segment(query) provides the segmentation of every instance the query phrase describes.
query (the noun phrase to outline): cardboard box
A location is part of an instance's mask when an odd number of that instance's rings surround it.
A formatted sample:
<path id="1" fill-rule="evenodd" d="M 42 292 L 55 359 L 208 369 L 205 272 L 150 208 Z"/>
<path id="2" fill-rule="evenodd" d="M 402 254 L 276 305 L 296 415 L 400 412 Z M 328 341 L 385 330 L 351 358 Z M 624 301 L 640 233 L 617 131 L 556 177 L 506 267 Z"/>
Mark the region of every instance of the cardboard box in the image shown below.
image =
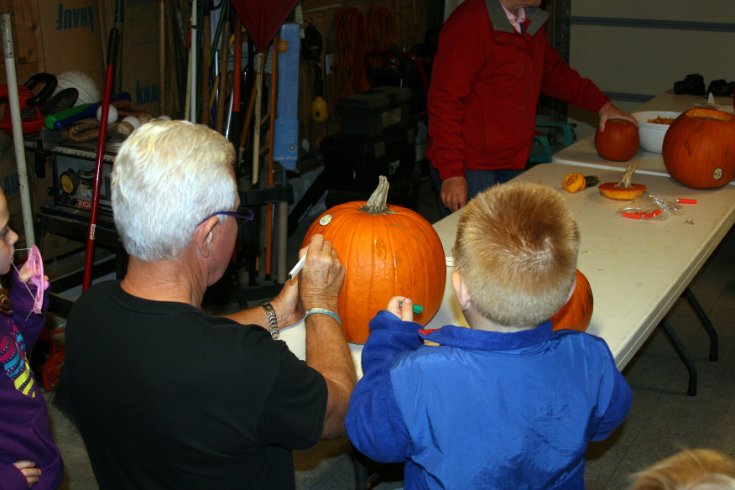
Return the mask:
<path id="1" fill-rule="evenodd" d="M 41 47 L 41 38 L 38 26 L 38 6 L 35 1 L 19 0 L 12 0 L 11 5 L 11 26 L 13 33 L 13 44 L 15 60 L 15 65 L 18 84 L 22 85 L 32 75 L 42 70 L 43 64 L 43 53 Z M 5 63 L 0 63 L 0 83 L 6 84 Z"/>
<path id="2" fill-rule="evenodd" d="M 13 142 L 11 138 L 5 132 L 0 132 L 0 184 L 7 200 L 10 218 L 19 216 L 22 212 L 20 196 L 20 188 Z M 11 227 L 15 229 L 19 223 L 22 227 L 22 220 L 18 223 L 14 222 L 17 221 L 12 218 Z"/>
<path id="3" fill-rule="evenodd" d="M 20 181 L 13 142 L 11 137 L 4 132 L 0 132 L 0 184 L 7 200 L 8 206 L 10 227 L 20 235 L 19 242 L 22 244 L 15 247 L 20 249 L 25 244 L 21 194 L 20 193 Z M 40 209 L 40 205 L 48 198 L 47 188 L 52 184 L 48 171 L 43 178 L 39 178 L 34 172 L 35 162 L 35 156 L 34 152 L 24 151 L 28 181 L 28 189 L 33 215 Z"/>
<path id="4" fill-rule="evenodd" d="M 110 30 L 115 26 L 119 28 L 120 43 L 115 70 L 115 86 L 121 91 L 130 93 L 133 110 L 156 115 L 160 115 L 160 47 L 159 43 L 160 31 L 160 0 L 124 0 L 122 7 L 123 17 L 121 22 L 115 22 L 116 5 L 119 0 L 96 0 L 99 10 L 101 35 L 100 40 L 104 60 L 103 70 L 106 70 Z"/>
<path id="5" fill-rule="evenodd" d="M 122 53 L 122 89 L 130 93 L 132 97 L 132 104 L 135 110 L 155 115 L 160 115 L 159 34 L 159 0 L 136 0 L 126 2 L 123 32 Z"/>
<path id="6" fill-rule="evenodd" d="M 57 75 L 67 71 L 78 71 L 89 75 L 96 84 L 101 95 L 104 88 L 104 68 L 105 64 L 100 37 L 100 19 L 96 0 L 38 0 L 38 9 L 44 64 L 44 71 Z"/>
<path id="7" fill-rule="evenodd" d="M 161 57 L 161 5 L 166 7 L 166 37 L 173 37 L 174 21 L 173 7 L 170 1 L 163 3 L 158 0 L 125 0 L 121 30 L 121 50 L 118 62 L 121 90 L 131 93 L 133 109 L 156 116 L 161 114 L 161 98 L 162 94 L 160 69 Z M 175 59 L 170 43 L 166 48 L 166 73 L 165 104 L 166 108 L 174 108 L 174 115 L 178 107 L 178 92 L 173 90 L 176 85 Z M 117 0 L 99 0 L 102 22 L 108 33 L 114 24 L 115 4 Z M 102 42 L 106 53 L 107 37 Z"/>

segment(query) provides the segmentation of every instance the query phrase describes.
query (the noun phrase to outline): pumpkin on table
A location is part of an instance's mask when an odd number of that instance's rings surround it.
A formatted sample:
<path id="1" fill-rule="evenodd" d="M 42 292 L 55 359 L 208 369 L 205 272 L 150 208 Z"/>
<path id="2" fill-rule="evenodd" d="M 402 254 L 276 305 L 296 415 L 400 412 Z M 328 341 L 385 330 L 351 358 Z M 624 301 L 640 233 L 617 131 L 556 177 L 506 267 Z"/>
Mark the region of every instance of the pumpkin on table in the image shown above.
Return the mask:
<path id="1" fill-rule="evenodd" d="M 632 182 L 633 176 L 638 164 L 635 160 L 629 163 L 619 182 L 606 182 L 599 185 L 597 190 L 604 196 L 611 199 L 620 200 L 632 200 L 644 194 L 647 189 L 647 185 Z"/>
<path id="2" fill-rule="evenodd" d="M 606 122 L 604 131 L 596 130 L 594 141 L 596 150 L 599 156 L 605 159 L 613 161 L 627 161 L 636 155 L 640 145 L 639 129 L 630 121 L 619 119 L 609 119 Z"/>
<path id="3" fill-rule="evenodd" d="M 367 201 L 352 201 L 332 207 L 319 216 L 311 225 L 304 238 L 304 245 L 308 244 L 313 235 L 319 233 L 332 243 L 345 269 L 345 280 L 339 296 L 339 310 L 344 330 L 349 342 L 361 344 L 366 341 L 369 333 L 369 323 L 378 311 L 386 308 L 389 299 L 397 294 L 411 298 L 415 305 L 423 305 L 423 312 L 414 316 L 415 321 L 424 325 L 433 317 L 440 307 L 444 293 L 446 277 L 446 258 L 440 239 L 431 224 L 419 214 L 407 208 L 386 204 L 389 186 L 387 178 L 380 176 L 378 187 Z"/>
<path id="4" fill-rule="evenodd" d="M 696 107 L 681 114 L 671 125 L 665 136 L 662 149 L 662 154 L 667 171 L 676 180 L 689 187 L 699 189 L 717 188 L 727 185 L 735 176 L 735 115 L 714 109 L 701 107 Z"/>
<path id="5" fill-rule="evenodd" d="M 593 311 L 593 296 L 590 284 L 586 277 L 581 271 L 576 270 L 576 282 L 574 291 L 565 305 L 555 314 L 551 317 L 552 327 L 554 330 L 567 329 L 582 331 L 586 331 L 590 323 Z"/>

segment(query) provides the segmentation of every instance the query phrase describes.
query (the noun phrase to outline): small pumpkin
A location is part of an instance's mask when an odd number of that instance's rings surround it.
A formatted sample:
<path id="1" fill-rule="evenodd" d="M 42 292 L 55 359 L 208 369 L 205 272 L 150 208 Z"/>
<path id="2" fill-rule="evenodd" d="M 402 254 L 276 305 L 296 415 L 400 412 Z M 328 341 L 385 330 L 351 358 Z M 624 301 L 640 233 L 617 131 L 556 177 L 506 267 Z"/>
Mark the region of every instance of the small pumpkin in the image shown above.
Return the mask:
<path id="1" fill-rule="evenodd" d="M 606 121 L 605 130 L 601 132 L 599 128 L 595 132 L 595 147 L 599 156 L 605 159 L 615 161 L 626 161 L 635 156 L 639 148 L 640 142 L 639 130 L 634 124 L 629 121 L 620 119 L 611 119 Z"/>
<path id="2" fill-rule="evenodd" d="M 647 189 L 646 184 L 633 183 L 632 179 L 638 163 L 635 160 L 630 162 L 621 178 L 618 182 L 606 182 L 599 185 L 597 190 L 604 196 L 611 199 L 620 200 L 632 200 L 644 194 Z"/>
<path id="3" fill-rule="evenodd" d="M 586 180 L 584 175 L 580 173 L 574 172 L 566 174 L 562 182 L 563 189 L 570 193 L 574 193 L 586 189 Z"/>
<path id="4" fill-rule="evenodd" d="M 593 296 L 590 284 L 586 277 L 581 271 L 576 270 L 576 282 L 575 289 L 567 303 L 555 314 L 551 318 L 552 326 L 553 330 L 570 329 L 581 331 L 586 331 L 590 323 L 593 311 Z"/>
<path id="5" fill-rule="evenodd" d="M 667 171 L 674 179 L 691 188 L 700 189 L 718 188 L 727 185 L 735 176 L 735 115 L 714 109 L 701 107 L 696 107 L 681 114 L 671 125 L 664 138 L 662 154 Z"/>
<path id="6" fill-rule="evenodd" d="M 404 295 L 411 298 L 415 305 L 423 305 L 423 312 L 415 316 L 415 321 L 425 326 L 439 309 L 444 295 L 446 276 L 446 262 L 444 250 L 438 235 L 430 223 L 419 214 L 407 208 L 387 204 L 389 184 L 385 176 L 380 176 L 378 187 L 367 201 L 352 201 L 332 207 L 317 218 L 307 231 L 303 244 L 307 245 L 313 235 L 319 233 L 332 243 L 345 270 L 345 280 L 339 296 L 339 310 L 344 330 L 349 342 L 360 344 L 366 342 L 369 332 L 369 323 L 378 311 L 386 308 L 389 299 L 396 295 Z"/>

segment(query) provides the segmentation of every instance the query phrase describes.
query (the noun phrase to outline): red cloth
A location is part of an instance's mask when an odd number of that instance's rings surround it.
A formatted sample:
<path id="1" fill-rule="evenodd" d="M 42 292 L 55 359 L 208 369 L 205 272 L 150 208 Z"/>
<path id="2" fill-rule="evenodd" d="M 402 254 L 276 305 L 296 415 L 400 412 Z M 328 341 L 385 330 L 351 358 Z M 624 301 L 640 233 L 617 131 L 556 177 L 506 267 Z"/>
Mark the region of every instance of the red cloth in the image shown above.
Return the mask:
<path id="1" fill-rule="evenodd" d="M 591 80 L 582 77 L 565 63 L 549 43 L 544 23 L 548 14 L 538 8 L 528 7 L 522 35 L 514 31 L 498 0 L 487 0 L 497 3 L 497 9 L 492 8 L 489 15 L 485 0 L 466 0 L 449 18 L 441 31 L 438 51 L 434 63 L 428 101 L 429 119 L 429 141 L 428 157 L 439 172 L 442 179 L 464 175 L 465 170 L 525 169 L 534 135 L 536 110 L 541 92 L 596 113 L 609 100 Z"/>

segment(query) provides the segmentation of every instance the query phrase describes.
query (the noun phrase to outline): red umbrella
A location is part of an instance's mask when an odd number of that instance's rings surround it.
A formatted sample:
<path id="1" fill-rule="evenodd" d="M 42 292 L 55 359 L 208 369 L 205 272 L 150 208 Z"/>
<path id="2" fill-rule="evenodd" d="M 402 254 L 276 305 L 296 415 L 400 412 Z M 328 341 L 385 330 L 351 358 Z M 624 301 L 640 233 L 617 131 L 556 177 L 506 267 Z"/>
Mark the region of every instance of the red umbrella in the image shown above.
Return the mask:
<path id="1" fill-rule="evenodd" d="M 264 52 L 291 11 L 295 6 L 298 0 L 231 0 L 231 4 L 234 8 L 248 31 L 248 35 L 255 45 L 258 52 Z"/>
<path id="2" fill-rule="evenodd" d="M 259 179 L 260 132 L 263 66 L 265 52 L 289 14 L 296 5 L 297 0 L 231 0 L 231 3 L 247 30 L 249 39 L 255 46 L 257 51 L 256 66 L 254 125 L 252 184 L 257 184 Z M 268 234 L 266 241 L 266 256 L 265 267 L 266 277 L 269 278 L 271 270 L 270 257 L 272 242 L 272 229 L 270 225 L 272 217 L 272 203 L 269 203 L 267 216 Z M 275 109 L 275 80 L 277 69 L 278 52 L 274 48 L 273 67 L 273 91 L 271 95 L 271 108 Z M 271 127 L 270 132 L 271 141 L 270 150 L 272 155 L 273 121 L 276 115 L 272 109 L 270 116 Z M 272 185 L 272 157 L 269 161 L 268 185 Z M 285 263 L 285 242 L 280 248 L 282 255 L 280 262 Z M 279 271 L 280 281 L 285 281 L 285 271 Z M 286 236 L 286 228 L 281 231 L 282 238 Z M 287 219 L 281 225 L 287 227 Z"/>
<path id="3" fill-rule="evenodd" d="M 278 30 L 296 4 L 298 0 L 231 0 L 231 3 L 247 30 L 249 39 L 256 47 L 257 52 L 255 69 L 256 73 L 255 89 L 256 95 L 255 104 L 252 183 L 257 184 L 259 177 L 259 164 L 261 104 L 262 76 L 264 60 L 263 56 L 268 46 L 276 36 Z"/>

